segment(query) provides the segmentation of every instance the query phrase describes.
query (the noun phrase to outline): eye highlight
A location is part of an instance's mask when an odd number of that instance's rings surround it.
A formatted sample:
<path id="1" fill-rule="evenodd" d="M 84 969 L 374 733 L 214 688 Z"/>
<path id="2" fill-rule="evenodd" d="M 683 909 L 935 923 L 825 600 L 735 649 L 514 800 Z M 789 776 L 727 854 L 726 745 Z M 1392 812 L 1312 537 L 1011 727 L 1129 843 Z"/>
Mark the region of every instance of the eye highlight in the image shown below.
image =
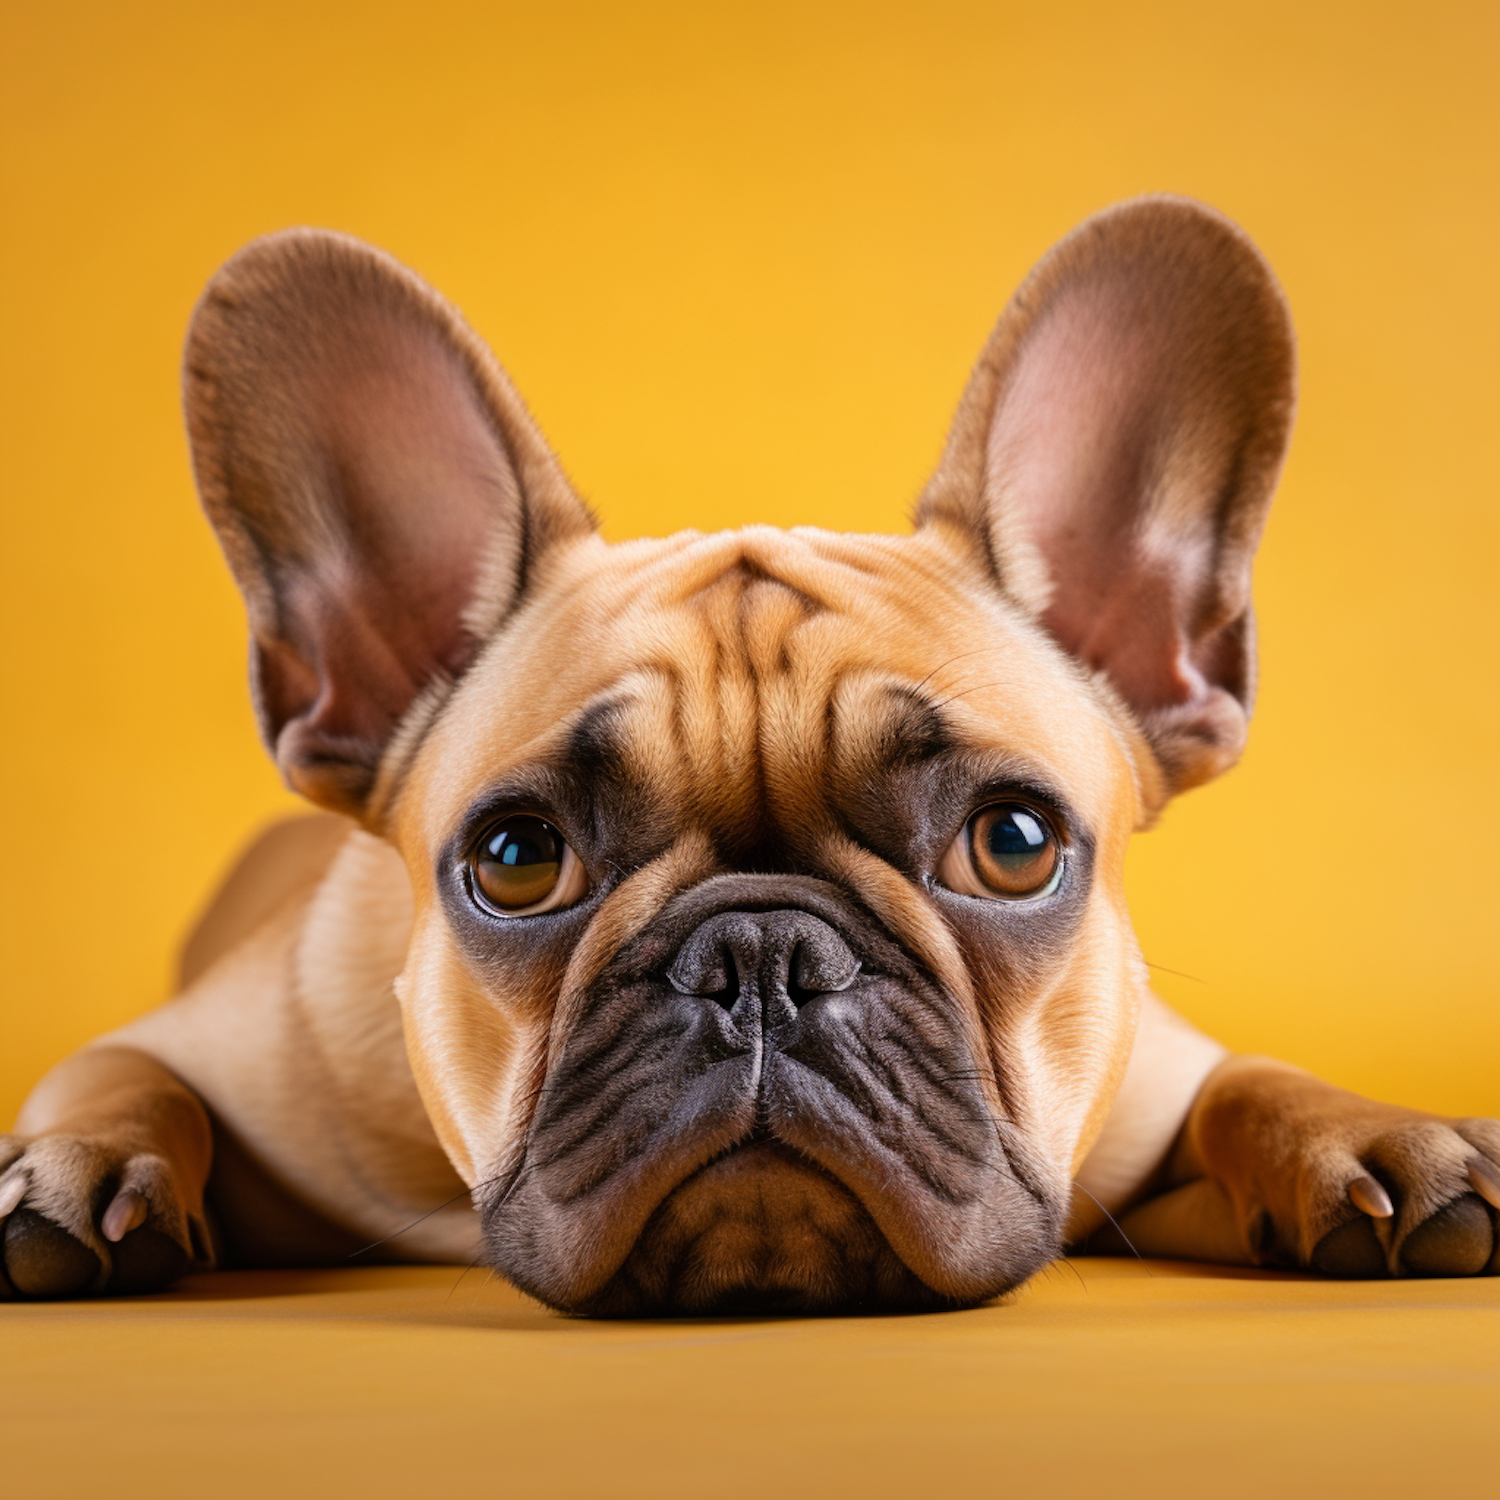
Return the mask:
<path id="1" fill-rule="evenodd" d="M 478 905 L 494 914 L 508 917 L 533 915 L 575 904 L 588 890 L 588 881 L 580 860 L 555 826 L 535 815 L 511 815 L 487 827 L 469 857 L 470 882 Z"/>
<path id="2" fill-rule="evenodd" d="M 1055 889 L 1061 877 L 1063 861 L 1059 840 L 1047 817 L 1029 804 L 1012 801 L 993 804 L 978 811 L 944 855 L 937 872 L 940 881 L 954 891 L 983 898 L 1016 900 L 1043 896 Z"/>

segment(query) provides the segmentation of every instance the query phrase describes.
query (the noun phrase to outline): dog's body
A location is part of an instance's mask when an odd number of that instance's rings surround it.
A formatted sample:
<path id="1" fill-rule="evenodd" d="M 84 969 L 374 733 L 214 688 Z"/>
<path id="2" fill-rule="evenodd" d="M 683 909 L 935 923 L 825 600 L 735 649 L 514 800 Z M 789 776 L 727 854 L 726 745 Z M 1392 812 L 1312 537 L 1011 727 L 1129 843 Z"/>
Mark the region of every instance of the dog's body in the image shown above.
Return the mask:
<path id="1" fill-rule="evenodd" d="M 223 270 L 198 309 L 188 351 L 188 409 L 201 491 L 251 609 L 257 706 L 290 783 L 333 813 L 277 826 L 249 853 L 187 946 L 182 996 L 62 1065 L 38 1089 L 0 1157 L 5 1276 L 25 1296 L 160 1286 L 191 1264 L 333 1261 L 375 1241 L 386 1257 L 490 1261 L 553 1306 L 600 1313 L 964 1305 L 1005 1290 L 1113 1216 L 1141 1252 L 1314 1267 L 1339 1274 L 1472 1274 L 1500 1269 L 1500 1126 L 1370 1104 L 1271 1061 L 1228 1057 L 1151 996 L 1123 900 L 1124 845 L 1172 796 L 1229 766 L 1241 750 L 1254 675 L 1248 572 L 1291 422 L 1292 340 L 1279 292 L 1248 242 L 1216 215 L 1177 200 L 1145 200 L 1097 217 L 1051 253 L 1012 303 L 981 360 L 911 538 L 749 530 L 606 547 L 484 348 L 438 297 L 382 256 L 338 237 L 296 233 L 257 243 Z"/>

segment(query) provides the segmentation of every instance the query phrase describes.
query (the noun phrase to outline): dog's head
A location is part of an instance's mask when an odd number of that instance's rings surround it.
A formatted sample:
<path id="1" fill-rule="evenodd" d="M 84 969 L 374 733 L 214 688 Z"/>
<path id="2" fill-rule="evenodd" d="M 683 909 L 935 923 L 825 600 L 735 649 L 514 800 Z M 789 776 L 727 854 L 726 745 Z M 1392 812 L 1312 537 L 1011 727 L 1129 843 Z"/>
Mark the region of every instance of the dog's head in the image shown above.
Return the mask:
<path id="1" fill-rule="evenodd" d="M 386 835 L 406 858 L 418 913 L 400 992 L 410 1060 L 439 1138 L 474 1190 L 495 1265 L 553 1306 L 606 1313 L 950 1305 L 978 1301 L 1020 1281 L 1058 1251 L 1073 1173 L 1100 1126 L 1129 1055 L 1142 979 L 1121 882 L 1126 840 L 1170 795 L 1230 765 L 1242 746 L 1254 677 L 1249 571 L 1289 429 L 1294 361 L 1286 308 L 1264 264 L 1239 231 L 1201 206 L 1155 198 L 1100 214 L 1051 251 L 1013 299 L 980 360 L 910 537 L 749 530 L 606 546 L 490 354 L 443 300 L 386 256 L 338 235 L 294 231 L 254 243 L 217 274 L 195 315 L 186 358 L 187 405 L 200 490 L 249 605 L 256 698 L 267 740 L 292 786 Z"/>

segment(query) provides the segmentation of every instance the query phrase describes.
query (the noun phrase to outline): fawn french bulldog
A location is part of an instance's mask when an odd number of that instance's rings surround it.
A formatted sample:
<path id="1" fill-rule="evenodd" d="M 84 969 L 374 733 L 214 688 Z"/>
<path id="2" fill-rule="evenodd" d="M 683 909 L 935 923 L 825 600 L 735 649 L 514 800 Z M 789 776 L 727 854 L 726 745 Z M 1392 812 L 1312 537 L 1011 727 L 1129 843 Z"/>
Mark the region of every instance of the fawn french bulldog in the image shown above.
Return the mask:
<path id="1" fill-rule="evenodd" d="M 1500 1125 L 1367 1102 L 1272 1060 L 1229 1056 L 1153 998 L 1126 911 L 1125 844 L 1175 795 L 1228 769 L 1242 749 L 1255 681 L 1250 571 L 1293 417 L 1294 341 L 1282 295 L 1253 246 L 1221 216 L 1188 201 L 1154 197 L 1102 212 L 1052 249 L 1012 299 L 977 366 L 908 537 L 749 529 L 606 546 L 493 357 L 447 302 L 385 255 L 339 235 L 295 230 L 254 242 L 215 275 L 194 316 L 186 350 L 186 409 L 200 494 L 249 609 L 254 697 L 267 743 L 289 783 L 325 812 L 275 827 L 247 854 L 188 943 L 179 997 L 64 1062 L 39 1085 L 0 1151 L 4 1294 L 31 1298 L 158 1289 L 192 1267 L 334 1262 L 374 1240 L 387 1258 L 486 1261 L 554 1308 L 597 1314 L 960 1307 L 1010 1289 L 1069 1246 L 1118 1234 L 1143 1252 L 1364 1276 L 1496 1273 Z"/>

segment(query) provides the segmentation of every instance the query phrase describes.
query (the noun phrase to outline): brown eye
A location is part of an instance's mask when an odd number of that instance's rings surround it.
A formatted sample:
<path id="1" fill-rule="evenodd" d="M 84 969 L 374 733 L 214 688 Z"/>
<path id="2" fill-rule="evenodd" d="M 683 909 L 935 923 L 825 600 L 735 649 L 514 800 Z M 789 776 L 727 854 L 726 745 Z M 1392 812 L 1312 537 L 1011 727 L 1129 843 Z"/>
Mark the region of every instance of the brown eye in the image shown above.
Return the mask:
<path id="1" fill-rule="evenodd" d="M 530 914 L 571 904 L 584 894 L 586 885 L 578 859 L 555 826 L 534 815 L 514 815 L 487 828 L 470 859 L 474 890 L 485 905 L 499 913 L 509 915 Z"/>
<path id="2" fill-rule="evenodd" d="M 1026 804 L 1006 801 L 983 809 L 971 819 L 964 833 L 946 853 L 938 874 L 950 888 L 968 894 L 1016 899 L 1041 895 L 1054 888 L 1061 873 L 1062 860 L 1057 837 L 1045 816 Z"/>

